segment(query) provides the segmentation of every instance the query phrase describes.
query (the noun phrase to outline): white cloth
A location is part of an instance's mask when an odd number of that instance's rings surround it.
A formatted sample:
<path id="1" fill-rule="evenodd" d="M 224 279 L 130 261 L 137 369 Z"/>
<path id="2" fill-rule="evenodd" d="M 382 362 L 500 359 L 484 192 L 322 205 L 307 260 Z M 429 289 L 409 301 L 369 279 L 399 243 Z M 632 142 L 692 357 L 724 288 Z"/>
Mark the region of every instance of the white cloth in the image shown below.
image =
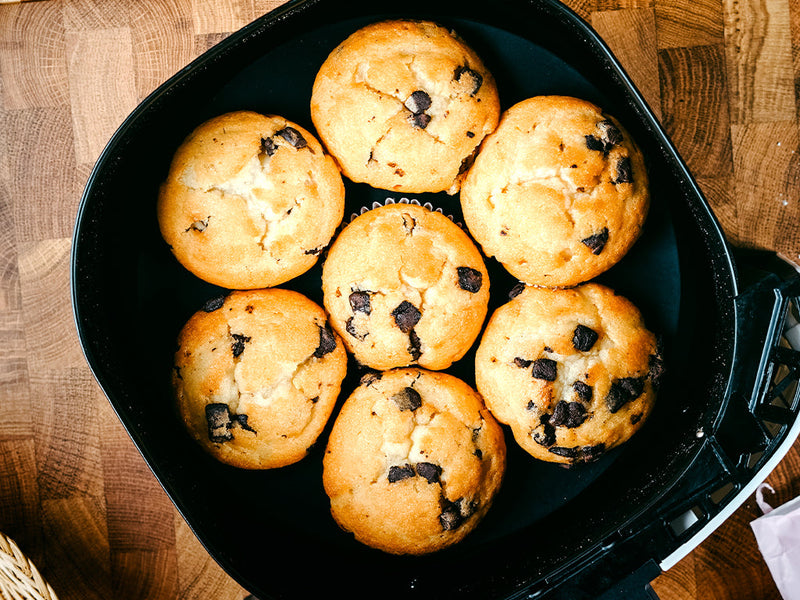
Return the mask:
<path id="1" fill-rule="evenodd" d="M 756 489 L 756 502 L 764 514 L 750 523 L 762 555 L 784 600 L 800 600 L 800 496 L 774 509 L 763 498 L 764 490 L 768 489 L 774 493 L 774 489 L 768 484 L 763 483 Z"/>

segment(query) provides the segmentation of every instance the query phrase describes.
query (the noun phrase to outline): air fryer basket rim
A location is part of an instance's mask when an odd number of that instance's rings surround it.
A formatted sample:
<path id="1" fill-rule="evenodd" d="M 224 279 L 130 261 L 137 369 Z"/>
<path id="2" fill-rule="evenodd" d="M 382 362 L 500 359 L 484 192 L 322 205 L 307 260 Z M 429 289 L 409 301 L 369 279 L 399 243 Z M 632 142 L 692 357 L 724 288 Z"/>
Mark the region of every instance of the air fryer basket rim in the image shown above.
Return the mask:
<path id="1" fill-rule="evenodd" d="M 296 0 L 275 10 L 227 39 L 192 63 L 152 93 L 125 121 L 109 142 L 93 170 L 83 195 L 77 217 L 72 249 L 72 298 L 75 321 L 84 354 L 91 369 L 134 442 L 178 509 L 194 530 L 193 520 L 183 511 L 173 487 L 174 482 L 161 476 L 159 466 L 164 459 L 152 454 L 136 423 L 130 419 L 122 402 L 115 402 L 115 398 L 126 395 L 120 392 L 118 379 L 108 368 L 109 363 L 99 355 L 105 349 L 91 338 L 88 322 L 103 311 L 103 306 L 86 305 L 82 288 L 87 267 L 84 249 L 91 245 L 88 239 L 96 214 L 88 215 L 89 207 L 104 184 L 103 176 L 119 159 L 119 147 L 127 143 L 126 138 L 146 111 L 176 87 L 191 85 L 191 79 L 199 71 L 215 68 L 217 60 L 224 64 L 226 55 L 240 47 L 257 44 L 265 31 L 292 22 L 302 22 L 304 10 L 325 4 L 324 0 Z M 520 6 L 520 10 L 538 10 L 554 19 L 566 20 L 585 37 L 584 42 L 593 46 L 613 70 L 619 85 L 626 87 L 630 102 L 644 125 L 666 153 L 672 156 L 672 167 L 686 189 L 686 196 L 691 199 L 695 218 L 702 222 L 704 241 L 713 247 L 715 265 L 719 268 L 715 290 L 720 302 L 731 301 L 737 292 L 734 265 L 718 223 L 693 179 L 641 96 L 605 45 L 593 31 L 566 7 L 550 0 L 542 0 L 537 7 L 519 2 L 501 2 L 503 6 Z M 247 585 L 249 577 L 213 548 L 207 548 L 232 576 L 252 589 L 257 586 Z M 687 459 L 684 469 L 676 471 L 673 482 L 666 486 L 658 496 L 665 494 L 690 466 L 692 461 Z M 467 18 L 476 14 L 468 2 L 462 8 Z M 732 348 L 722 347 L 722 356 L 730 356 Z M 438 4 L 453 9 L 454 3 L 444 0 Z M 720 399 L 719 413 L 724 410 L 727 397 Z M 692 449 L 695 455 L 701 451 L 702 443 Z M 638 511 L 639 515 L 648 508 L 644 505 Z M 730 342 L 726 335 L 722 346 Z M 204 536 L 197 536 L 205 545 Z M 650 505 L 657 499 L 652 497 Z"/>

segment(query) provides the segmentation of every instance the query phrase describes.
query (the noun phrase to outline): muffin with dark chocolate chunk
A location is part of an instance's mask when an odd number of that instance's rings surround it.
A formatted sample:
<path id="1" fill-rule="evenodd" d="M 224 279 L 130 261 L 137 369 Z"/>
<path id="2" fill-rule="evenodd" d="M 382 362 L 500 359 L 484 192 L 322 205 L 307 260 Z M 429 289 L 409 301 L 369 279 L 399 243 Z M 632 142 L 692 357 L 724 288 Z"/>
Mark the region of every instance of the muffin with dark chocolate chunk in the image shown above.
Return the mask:
<path id="1" fill-rule="evenodd" d="M 558 96 L 538 96 L 518 103 L 505 112 L 497 129 L 487 137 L 463 184 L 460 197 L 466 223 L 471 233 L 487 255 L 495 257 L 512 275 L 529 284 L 556 287 L 575 285 L 587 281 L 609 269 L 623 257 L 639 237 L 649 206 L 648 179 L 642 154 L 629 134 L 615 118 L 602 112 L 598 106 L 580 99 Z"/>
<path id="2" fill-rule="evenodd" d="M 599 284 L 589 283 L 569 289 L 526 288 L 509 302 L 496 310 L 489 321 L 476 354 L 476 385 L 494 416 L 501 422 L 509 425 L 518 444 L 535 458 L 550 462 L 573 463 L 593 461 L 605 452 L 625 442 L 642 427 L 654 405 L 658 384 L 664 368 L 655 337 L 645 326 L 639 311 L 630 301 Z"/>
<path id="3" fill-rule="evenodd" d="M 298 292 L 279 289 L 235 291 L 226 297 L 211 300 L 189 319 L 179 335 L 172 380 L 180 414 L 191 436 L 208 452 L 222 462 L 245 469 L 268 469 L 292 464 L 306 456 L 330 417 L 346 372 L 347 358 L 343 344 L 329 326 L 323 309 Z"/>
<path id="4" fill-rule="evenodd" d="M 331 324 L 359 363 L 380 370 L 416 364 L 432 370 L 444 369 L 463 356 L 477 338 L 486 315 L 489 296 L 489 278 L 480 252 L 464 231 L 441 213 L 411 204 L 389 204 L 363 213 L 348 225 L 332 244 L 323 267 L 322 280 L 325 306 L 330 315 Z"/>
<path id="5" fill-rule="evenodd" d="M 356 31 L 331 52 L 316 76 L 311 99 L 311 115 L 319 135 L 348 178 L 378 188 L 411 193 L 440 192 L 456 193 L 474 152 L 484 137 L 496 127 L 500 113 L 498 93 L 493 78 L 480 59 L 453 31 L 428 21 L 392 20 L 372 24 Z"/>
<path id="6" fill-rule="evenodd" d="M 450 375 L 415 369 L 400 369 L 366 376 L 344 404 L 333 426 L 323 462 L 323 485 L 330 499 L 332 515 L 342 528 L 353 533 L 359 542 L 389 553 L 418 555 L 440 550 L 458 542 L 477 526 L 488 510 L 500 486 L 505 469 L 506 448 L 501 428 L 484 406 L 480 396 L 464 382 Z"/>
<path id="7" fill-rule="evenodd" d="M 341 222 L 344 209 L 344 188 L 341 175 L 335 162 L 310 133 L 298 125 L 278 116 L 269 116 L 247 111 L 238 111 L 212 118 L 195 129 L 176 151 L 166 182 L 161 187 L 158 203 L 158 217 L 161 233 L 179 262 L 199 278 L 229 289 L 254 289 L 274 286 L 290 280 L 311 268 Z"/>

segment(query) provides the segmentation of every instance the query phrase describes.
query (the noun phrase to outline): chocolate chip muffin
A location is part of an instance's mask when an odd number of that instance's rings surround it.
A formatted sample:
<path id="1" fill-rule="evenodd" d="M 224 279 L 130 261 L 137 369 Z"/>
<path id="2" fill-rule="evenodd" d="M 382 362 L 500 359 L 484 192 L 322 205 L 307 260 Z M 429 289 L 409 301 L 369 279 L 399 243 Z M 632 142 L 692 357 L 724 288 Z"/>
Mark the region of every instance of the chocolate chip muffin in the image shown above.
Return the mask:
<path id="1" fill-rule="evenodd" d="M 355 32 L 337 47 L 323 63 L 316 77 L 311 97 L 311 115 L 319 135 L 348 178 L 377 188 L 413 193 L 446 191 L 455 194 L 474 152 L 481 140 L 496 127 L 500 113 L 498 93 L 492 76 L 475 53 L 453 32 L 430 21 L 392 20 L 372 24 Z"/>
<path id="2" fill-rule="evenodd" d="M 509 425 L 518 444 L 536 458 L 546 461 L 564 463 L 588 462 L 628 440 L 643 424 L 653 408 L 663 363 L 654 335 L 646 329 L 639 311 L 631 302 L 604 286 L 590 283 L 569 289 L 526 288 L 509 302 L 497 309 L 490 319 L 476 354 L 476 384 L 488 407 L 499 421 Z"/>
<path id="3" fill-rule="evenodd" d="M 189 319 L 179 335 L 172 380 L 180 414 L 191 436 L 207 451 L 222 462 L 245 469 L 267 469 L 289 465 L 305 457 L 326 424 L 338 396 L 347 365 L 346 351 L 338 337 L 329 327 L 321 307 L 297 292 L 280 289 L 233 291 L 229 296 L 211 300 Z"/>
<path id="4" fill-rule="evenodd" d="M 325 306 L 330 315 L 330 322 L 359 363 L 380 370 L 416 364 L 429 369 L 444 369 L 463 356 L 477 338 L 486 315 L 489 296 L 489 278 L 481 254 L 468 235 L 443 214 L 412 204 L 388 204 L 363 213 L 351 222 L 333 242 L 323 267 L 322 280 Z"/>
<path id="5" fill-rule="evenodd" d="M 241 111 L 222 115 L 207 121 L 190 134 L 176 152 L 166 182 L 162 185 L 158 202 L 158 216 L 161 232 L 176 258 L 195 275 L 213 284 L 232 289 L 250 289 L 274 286 L 289 280 L 312 267 L 322 249 L 328 244 L 344 214 L 344 185 L 335 162 L 308 131 L 284 118 Z"/>
<path id="6" fill-rule="evenodd" d="M 353 533 L 359 542 L 393 554 L 422 554 L 436 551 L 461 541 L 483 518 L 500 486 L 505 468 L 505 444 L 501 428 L 486 409 L 479 395 L 465 383 L 450 375 L 415 369 L 401 369 L 364 376 L 360 385 L 345 402 L 333 426 L 323 462 L 323 480 L 325 491 L 330 498 L 332 515 L 342 528 Z"/>
<path id="7" fill-rule="evenodd" d="M 556 287 L 573 285 L 589 280 L 610 268 L 622 258 L 638 238 L 649 207 L 648 179 L 642 154 L 631 137 L 617 120 L 589 102 L 576 98 L 557 96 L 538 96 L 518 103 L 505 112 L 496 131 L 487 137 L 464 182 L 460 197 L 467 227 L 487 255 L 496 257 L 512 275 L 529 284 Z"/>

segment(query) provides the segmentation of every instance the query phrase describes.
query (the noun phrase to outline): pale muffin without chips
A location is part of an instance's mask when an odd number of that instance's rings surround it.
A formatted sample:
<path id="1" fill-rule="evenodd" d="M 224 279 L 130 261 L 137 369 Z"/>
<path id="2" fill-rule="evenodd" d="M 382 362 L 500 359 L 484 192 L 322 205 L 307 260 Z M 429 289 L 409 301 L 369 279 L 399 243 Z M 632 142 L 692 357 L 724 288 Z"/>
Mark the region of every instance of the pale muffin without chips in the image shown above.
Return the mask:
<path id="1" fill-rule="evenodd" d="M 444 369 L 463 356 L 477 338 L 487 313 L 489 294 L 489 278 L 481 254 L 467 234 L 443 214 L 412 204 L 388 204 L 363 213 L 345 227 L 331 246 L 324 264 L 322 278 L 324 301 L 331 323 L 359 363 L 380 370 L 415 364 L 433 370 Z"/>
<path id="2" fill-rule="evenodd" d="M 323 483 L 331 504 L 332 515 L 342 528 L 353 533 L 359 542 L 389 553 L 400 554 L 423 554 L 437 551 L 460 541 L 477 526 L 488 510 L 501 484 L 506 465 L 506 450 L 502 429 L 486 409 L 479 395 L 464 382 L 450 375 L 415 369 L 400 369 L 364 376 L 361 384 L 345 402 L 333 426 L 323 462 Z"/>
<path id="3" fill-rule="evenodd" d="M 304 458 L 322 431 L 334 407 L 347 366 L 346 352 L 337 335 L 329 328 L 323 309 L 298 292 L 279 289 L 233 291 L 228 296 L 210 300 L 190 318 L 180 333 L 172 380 L 180 414 L 191 436 L 208 452 L 222 462 L 245 469 L 265 469 L 286 466 Z"/>
<path id="4" fill-rule="evenodd" d="M 298 125 L 278 116 L 270 116 L 240 110 L 213 118 L 194 130 L 175 153 L 166 182 L 162 185 L 158 201 L 158 219 L 162 235 L 181 264 L 201 279 L 229 289 L 251 289 L 275 286 L 296 277 L 312 267 L 340 224 L 344 210 L 344 188 L 340 172 L 334 161 L 310 133 Z"/>
<path id="5" fill-rule="evenodd" d="M 497 129 L 486 138 L 462 186 L 460 198 L 467 228 L 489 257 L 493 256 L 514 276 L 528 284 L 555 287 L 571 286 L 587 281 L 609 269 L 625 255 L 639 237 L 649 207 L 649 185 L 643 157 L 631 136 L 616 119 L 586 100 L 561 96 L 539 96 L 519 102 L 505 112 Z"/>
<path id="6" fill-rule="evenodd" d="M 413 193 L 446 191 L 451 194 L 457 193 L 462 178 L 480 141 L 496 127 L 500 112 L 498 94 L 493 77 L 476 54 L 454 32 L 430 21 L 392 20 L 371 24 L 355 32 L 332 51 L 319 70 L 312 90 L 311 113 L 316 130 L 349 179 L 383 189 Z"/>
<path id="7" fill-rule="evenodd" d="M 494 416 L 502 423 L 509 425 L 518 444 L 534 457 L 546 461 L 564 463 L 589 462 L 626 441 L 644 425 L 654 405 L 658 383 L 664 368 L 655 337 L 645 326 L 639 311 L 630 301 L 599 284 L 590 283 L 569 289 L 526 288 L 509 302 L 497 309 L 490 318 L 476 354 L 476 385 Z"/>

